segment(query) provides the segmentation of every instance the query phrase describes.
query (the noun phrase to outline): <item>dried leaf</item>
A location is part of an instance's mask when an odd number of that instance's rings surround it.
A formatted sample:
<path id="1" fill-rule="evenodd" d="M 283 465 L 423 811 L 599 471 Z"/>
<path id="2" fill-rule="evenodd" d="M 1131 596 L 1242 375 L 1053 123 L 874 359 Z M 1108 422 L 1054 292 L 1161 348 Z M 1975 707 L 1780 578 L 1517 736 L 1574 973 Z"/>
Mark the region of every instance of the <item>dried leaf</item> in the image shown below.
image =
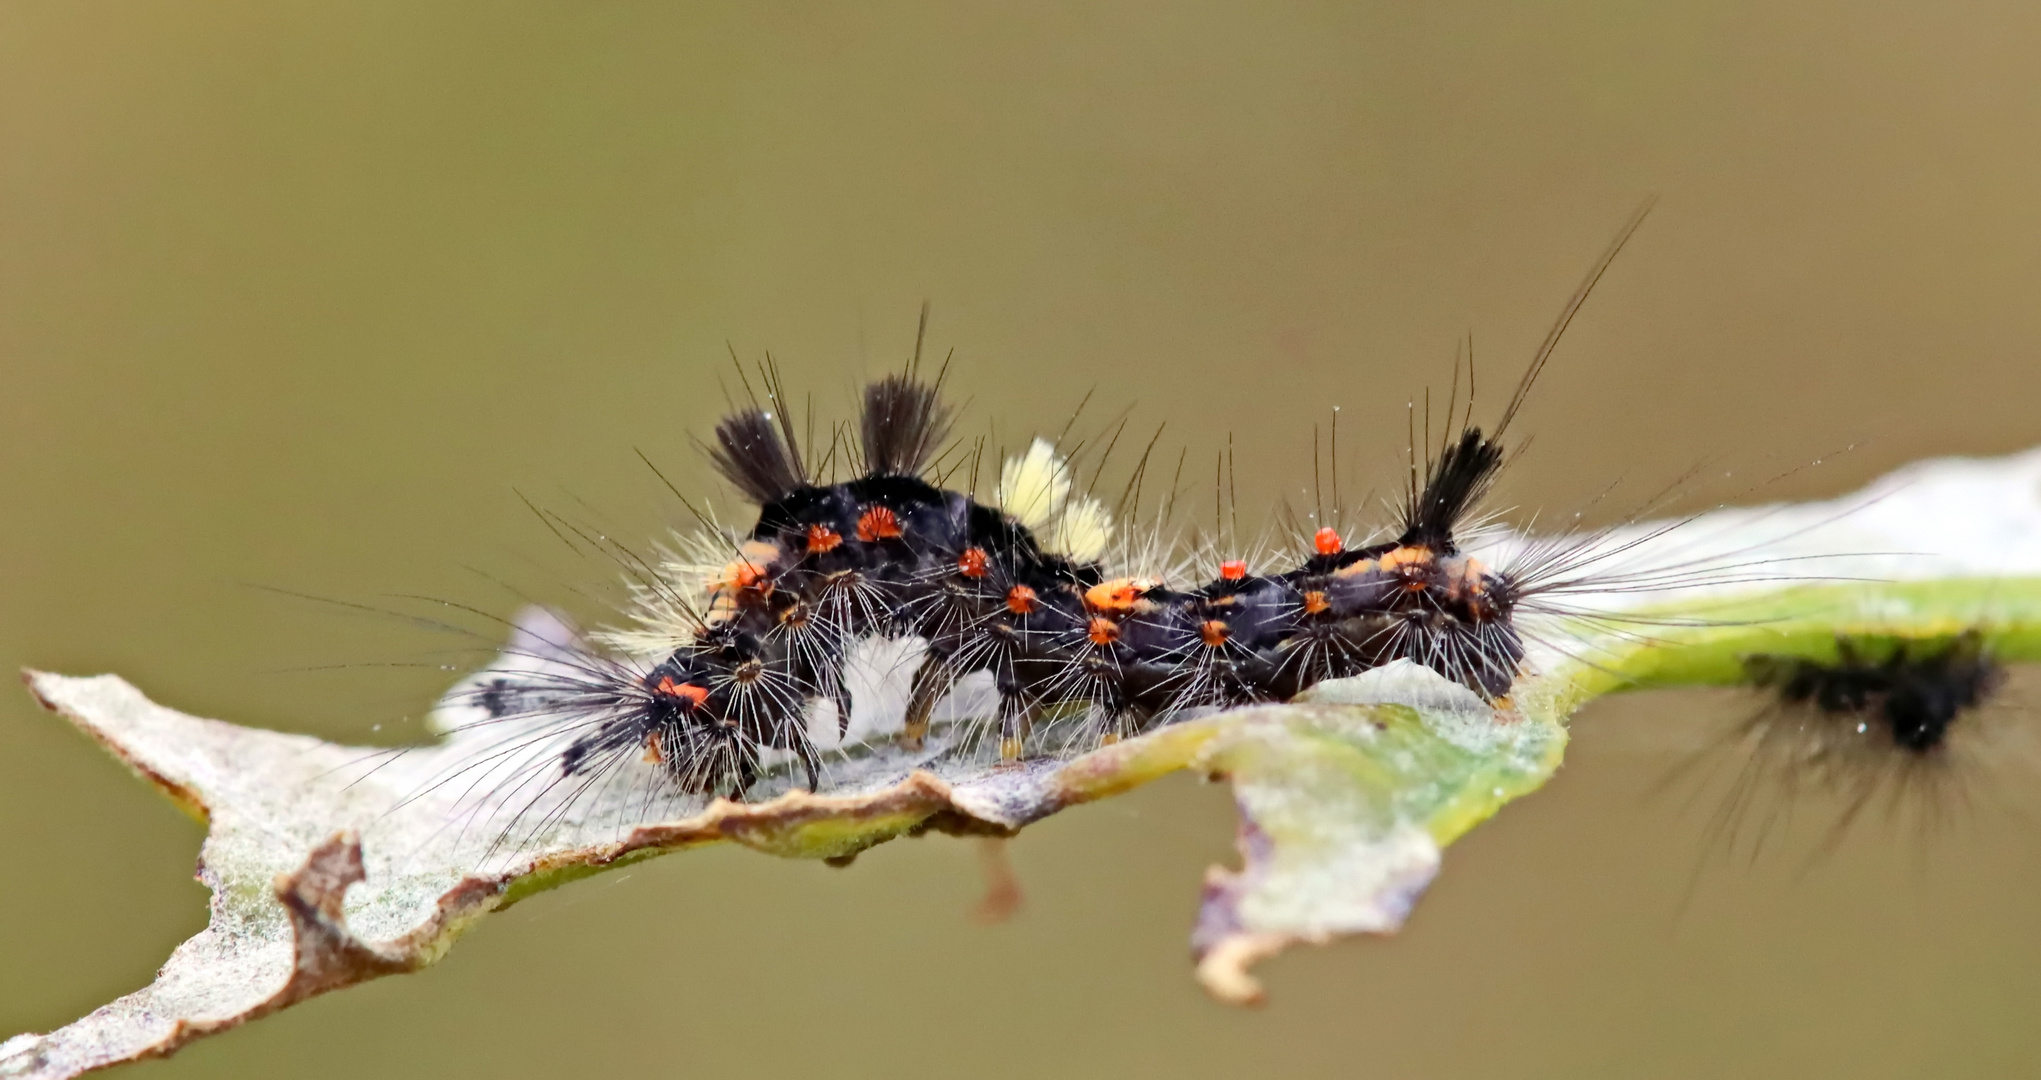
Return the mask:
<path id="1" fill-rule="evenodd" d="M 174 1049 L 317 994 L 434 962 L 476 918 L 541 890 L 663 852 L 728 840 L 781 856 L 842 859 L 896 836 L 931 831 L 1004 836 L 1065 807 L 1117 794 L 1182 767 L 1231 778 L 1241 815 L 1239 871 L 1212 870 L 1193 940 L 1200 980 L 1221 1000 L 1252 1004 L 1263 994 L 1248 968 L 1292 943 L 1396 930 L 1435 873 L 1443 846 L 1552 775 L 1567 743 L 1564 716 L 1588 697 L 1627 685 L 1733 681 L 1740 652 L 1820 651 L 1837 630 L 1932 634 L 1977 624 L 2006 659 L 2041 658 L 2041 451 L 1994 462 L 1929 462 L 1886 479 L 1853 501 L 1714 513 L 1664 535 L 1640 526 L 1606 540 L 1636 563 L 1772 559 L 1759 579 L 1690 582 L 1675 590 L 1581 598 L 1581 605 L 1605 613 L 1702 613 L 1704 619 L 1657 622 L 1647 636 L 1620 622 L 1583 623 L 1565 647 L 1538 651 L 1511 707 L 1496 712 L 1469 693 L 1406 665 L 1327 685 L 1302 703 L 1241 710 L 1174 726 L 1076 758 L 1001 769 L 956 764 L 939 753 L 880 748 L 839 771 L 828 795 L 789 791 L 757 804 L 718 801 L 688 820 L 619 827 L 623 804 L 570 805 L 489 858 L 477 858 L 476 839 L 502 835 L 507 823 L 462 805 L 457 786 L 433 783 L 465 749 L 452 743 L 380 761 L 371 750 L 191 717 L 152 703 L 120 678 L 27 674 L 33 693 L 209 826 L 198 873 L 212 891 L 210 925 L 174 951 L 155 982 L 50 1035 L 20 1035 L 0 1045 L 0 1077 L 64 1077 Z"/>

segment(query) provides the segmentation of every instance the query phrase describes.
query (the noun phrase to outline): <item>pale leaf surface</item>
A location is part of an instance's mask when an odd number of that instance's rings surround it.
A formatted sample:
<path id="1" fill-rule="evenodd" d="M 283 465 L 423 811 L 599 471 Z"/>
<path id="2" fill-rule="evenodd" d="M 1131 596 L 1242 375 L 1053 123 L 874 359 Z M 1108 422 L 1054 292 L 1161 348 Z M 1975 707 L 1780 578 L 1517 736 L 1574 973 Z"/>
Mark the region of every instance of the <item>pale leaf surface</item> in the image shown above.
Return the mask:
<path id="1" fill-rule="evenodd" d="M 2041 450 L 1999 460 L 1923 462 L 1835 503 L 1718 511 L 1660 533 L 1643 524 L 1606 536 L 1611 566 L 1758 565 L 1657 589 L 1574 597 L 1579 609 L 1649 620 L 1585 622 L 1537 647 L 1513 701 L 1501 710 L 1406 664 L 1325 686 L 1300 703 L 1246 709 L 1189 722 L 1075 758 L 1005 769 L 960 763 L 937 742 L 917 754 L 890 745 L 844 760 L 822 796 L 789 790 L 748 805 L 718 801 L 686 820 L 636 824 L 626 794 L 568 804 L 535 820 L 522 803 L 472 805 L 445 776 L 466 750 L 454 741 L 397 755 L 194 717 L 155 704 L 120 678 L 28 674 L 35 695 L 208 825 L 199 876 L 212 891 L 210 925 L 174 951 L 154 982 L 49 1035 L 20 1035 L 0 1045 L 0 1077 L 63 1077 L 156 1054 L 320 993 L 434 962 L 475 918 L 537 891 L 655 854 L 726 840 L 789 857 L 844 858 L 876 843 L 921 830 L 1004 835 L 1069 806 L 1119 793 L 1180 768 L 1231 778 L 1240 812 L 1241 868 L 1212 870 L 1192 942 L 1201 981 L 1220 999 L 1251 1004 L 1263 993 L 1248 967 L 1292 943 L 1396 931 L 1436 871 L 1443 846 L 1552 775 L 1566 746 L 1565 716 L 1587 698 L 1622 686 L 1735 681 L 1739 654 L 1756 651 L 1822 653 L 1838 632 L 1941 633 L 1978 625 L 2006 659 L 2041 658 Z"/>

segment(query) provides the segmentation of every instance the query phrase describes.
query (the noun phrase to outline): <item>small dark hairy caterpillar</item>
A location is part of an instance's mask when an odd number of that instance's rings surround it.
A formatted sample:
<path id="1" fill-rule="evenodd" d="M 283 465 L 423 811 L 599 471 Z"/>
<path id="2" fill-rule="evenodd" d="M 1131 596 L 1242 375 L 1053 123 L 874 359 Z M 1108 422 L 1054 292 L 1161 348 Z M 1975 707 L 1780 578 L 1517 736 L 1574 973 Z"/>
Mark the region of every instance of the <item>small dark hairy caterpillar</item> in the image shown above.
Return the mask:
<path id="1" fill-rule="evenodd" d="M 1813 713 L 1843 739 L 1873 740 L 1901 753 L 1920 757 L 1934 754 L 1944 746 L 1954 722 L 1989 698 L 2004 681 L 2004 669 L 1985 645 L 1982 634 L 1974 629 L 1949 638 L 1885 640 L 1845 636 L 1837 638 L 1837 660 L 1830 662 L 1757 653 L 1742 659 L 1750 683 L 1774 692 L 1782 703 Z"/>
<path id="2" fill-rule="evenodd" d="M 1971 767 L 2003 764 L 2004 748 L 1989 748 L 2000 724 L 1980 726 L 2007 683 L 2008 671 L 1990 650 L 1980 629 L 1933 637 L 1837 636 L 1834 660 L 1759 653 L 1742 658 L 1746 681 L 1771 699 L 1768 704 L 1733 724 L 1720 744 L 1695 753 L 1682 770 L 1707 765 L 1712 772 L 1727 756 L 1737 762 L 1732 779 L 1707 828 L 1710 845 L 1757 855 L 1788 822 L 1799 799 L 1810 796 L 1838 800 L 1839 809 L 1820 851 L 1832 850 L 1867 809 L 1883 801 L 1891 816 L 1934 820 L 1945 808 L 1944 795 L 1968 802 L 1980 778 L 1962 775 Z"/>
<path id="3" fill-rule="evenodd" d="M 1118 740 L 1210 710 L 1291 699 L 1318 684 L 1408 660 L 1493 702 L 1508 696 L 1527 653 L 1521 617 L 1539 611 L 1541 598 L 1583 586 L 1581 552 L 1532 546 L 1519 566 L 1489 566 L 1462 549 L 1470 521 L 1507 458 L 1503 436 L 1574 314 L 1649 209 L 1648 203 L 1625 225 L 1560 314 L 1491 431 L 1470 422 L 1414 460 L 1396 521 L 1379 541 L 1320 526 L 1288 568 L 1257 574 L 1243 558 L 1221 558 L 1211 581 L 1185 586 L 1102 562 L 1115 525 L 1098 500 L 1072 490 L 1071 468 L 1045 440 L 1005 464 L 992 500 L 943 486 L 931 469 L 948 440 L 953 413 L 941 397 L 942 374 L 924 378 L 916 362 L 865 387 L 857 420 L 820 452 L 798 436 L 775 370 L 765 367 L 762 400 L 745 384 L 745 401 L 719 424 L 706 451 L 717 470 L 758 509 L 750 528 L 697 540 L 695 557 L 627 564 L 636 598 L 633 628 L 604 636 L 626 656 L 610 657 L 571 640 L 527 642 L 528 664 L 474 675 L 449 701 L 514 739 L 549 738 L 563 743 L 552 779 L 523 777 L 539 789 L 650 763 L 676 792 L 739 798 L 778 760 L 796 761 L 810 790 L 822 784 L 824 733 L 840 745 L 850 732 L 852 654 L 875 640 L 910 643 L 898 672 L 906 686 L 900 741 L 917 747 L 965 680 L 990 681 L 992 702 L 974 730 L 995 735 L 999 761 Z M 1082 737 L 1045 744 L 1044 726 L 1074 719 Z M 837 462 L 848 464 L 848 480 L 829 475 Z"/>

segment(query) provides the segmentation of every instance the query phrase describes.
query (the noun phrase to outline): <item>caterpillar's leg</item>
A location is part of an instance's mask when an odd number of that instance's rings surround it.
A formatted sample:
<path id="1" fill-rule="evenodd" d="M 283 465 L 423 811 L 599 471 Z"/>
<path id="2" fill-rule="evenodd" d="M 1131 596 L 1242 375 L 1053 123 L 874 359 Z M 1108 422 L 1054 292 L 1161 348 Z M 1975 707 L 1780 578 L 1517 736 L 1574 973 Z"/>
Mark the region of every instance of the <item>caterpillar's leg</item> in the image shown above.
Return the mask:
<path id="1" fill-rule="evenodd" d="M 958 678 L 948 657 L 931 653 L 917 669 L 914 675 L 905 714 L 904 726 L 898 740 L 904 746 L 918 751 L 924 745 L 933 709 L 954 686 Z"/>
<path id="2" fill-rule="evenodd" d="M 1113 745 L 1125 738 L 1138 734 L 1146 720 L 1145 715 L 1132 707 L 1106 708 L 1099 729 L 1099 745 L 1104 746 Z"/>
<path id="3" fill-rule="evenodd" d="M 1131 673 L 1106 656 L 1095 653 L 1080 660 L 1078 670 L 1083 673 L 1081 698 L 1085 703 L 1084 727 L 1096 733 L 1099 745 L 1110 745 L 1119 741 L 1128 731 L 1128 718 L 1133 706 L 1129 700 L 1127 678 Z"/>
<path id="4" fill-rule="evenodd" d="M 793 650 L 795 661 L 792 671 L 796 681 L 813 701 L 828 701 L 836 708 L 839 739 L 846 733 L 849 723 L 849 693 L 844 676 L 844 657 L 841 649 L 829 646 L 811 645 Z"/>
<path id="5" fill-rule="evenodd" d="M 850 725 L 852 704 L 851 695 L 845 680 L 839 676 L 832 687 L 830 696 L 836 712 L 839 739 L 846 736 Z"/>
<path id="6" fill-rule="evenodd" d="M 1000 729 L 1000 760 L 1004 763 L 1017 762 L 1024 756 L 1026 740 L 1032 729 L 1039 707 L 1016 687 L 1010 690 L 1002 686 L 999 707 Z"/>
<path id="7" fill-rule="evenodd" d="M 812 740 L 803 735 L 796 737 L 794 748 L 800 758 L 805 774 L 807 790 L 812 793 L 819 792 L 820 755 Z"/>
<path id="8" fill-rule="evenodd" d="M 745 802 L 745 793 L 759 777 L 755 760 L 751 755 L 739 753 L 735 774 L 732 780 L 732 789 L 727 797 L 734 802 Z"/>

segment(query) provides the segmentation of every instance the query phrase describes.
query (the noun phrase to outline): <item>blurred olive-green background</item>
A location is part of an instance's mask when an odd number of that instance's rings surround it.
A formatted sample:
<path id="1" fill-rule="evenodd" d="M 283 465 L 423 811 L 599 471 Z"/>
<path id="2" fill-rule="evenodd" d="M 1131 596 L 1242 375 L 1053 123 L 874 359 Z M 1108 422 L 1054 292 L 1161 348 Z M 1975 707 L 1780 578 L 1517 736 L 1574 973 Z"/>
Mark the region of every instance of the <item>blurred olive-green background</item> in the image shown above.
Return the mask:
<path id="1" fill-rule="evenodd" d="M 357 741 L 403 739 L 448 674 L 399 664 L 469 663 L 468 642 L 250 586 L 368 602 L 421 593 L 509 614 L 525 593 L 594 617 L 612 572 L 564 554 L 516 493 L 645 540 L 683 516 L 634 449 L 689 491 L 714 491 L 687 442 L 720 412 L 727 350 L 775 357 L 830 416 L 860 377 L 902 359 L 924 299 L 975 433 L 1057 428 L 1083 393 L 1189 449 L 1204 501 L 1214 452 L 1233 440 L 1243 521 L 1309 494 L 1311 427 L 1339 405 L 1347 494 L 1395 484 L 1409 400 L 1448 383 L 1455 340 L 1473 334 L 1492 409 L 1591 259 L 1641 196 L 1663 202 L 1589 304 L 1519 424 L 1537 441 L 1508 479 L 1509 504 L 1565 514 L 1620 477 L 1641 495 L 1704 463 L 1717 499 L 1832 495 L 1920 455 L 2009 452 L 2041 441 L 2041 13 L 2022 3 L 1070 4 L 127 3 L 7 1 L 0 33 L 0 661 L 77 673 L 115 671 L 185 711 Z M 1226 792 L 1183 778 L 1031 828 L 1012 848 L 1029 900 L 1005 926 L 967 920 L 980 886 L 973 848 L 945 838 L 887 845 L 845 871 L 722 850 L 662 860 L 543 896 L 484 924 L 435 969 L 333 995 L 136 1070 L 156 1076 L 2031 1076 L 2041 1064 L 2041 854 L 2032 838 L 2034 760 L 2005 757 L 1937 829 L 1868 819 L 1824 859 L 1819 806 L 1780 850 L 1747 864 L 1707 845 L 1708 793 L 1667 794 L 1668 770 L 1751 704 L 1733 693 L 1612 698 L 1587 710 L 1559 778 L 1460 844 L 1404 935 L 1291 955 L 1269 966 L 1270 1008 L 1228 1012 L 1193 988 L 1185 946 L 1203 867 L 1232 857 Z M 0 1034 L 53 1028 L 137 986 L 204 915 L 189 875 L 201 831 L 21 694 L 0 703 Z"/>

